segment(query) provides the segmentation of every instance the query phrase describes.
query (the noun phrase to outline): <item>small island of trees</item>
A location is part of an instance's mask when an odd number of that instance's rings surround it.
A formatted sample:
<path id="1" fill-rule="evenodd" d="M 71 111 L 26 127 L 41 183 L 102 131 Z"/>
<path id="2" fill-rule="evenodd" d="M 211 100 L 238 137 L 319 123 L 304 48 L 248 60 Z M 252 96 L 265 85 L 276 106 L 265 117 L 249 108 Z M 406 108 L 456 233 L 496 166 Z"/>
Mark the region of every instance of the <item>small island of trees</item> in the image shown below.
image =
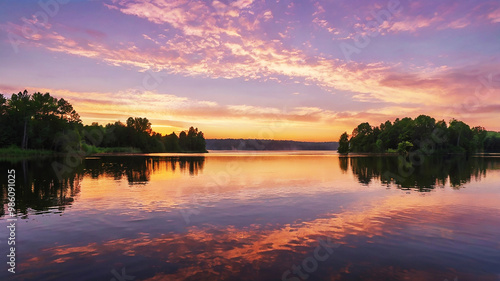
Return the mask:
<path id="1" fill-rule="evenodd" d="M 405 153 L 417 150 L 423 150 L 430 154 L 465 153 L 500 152 L 500 133 L 491 131 L 487 131 L 482 127 L 472 127 L 461 121 L 453 119 L 447 124 L 444 120 L 438 121 L 431 117 L 426 115 L 421 115 L 414 119 L 407 117 L 401 119 L 397 118 L 394 122 L 388 121 L 377 126 L 372 126 L 367 122 L 359 124 L 353 131 L 350 136 L 345 132 L 339 137 L 338 153 L 347 153 L 351 152 L 360 153 L 377 153 L 392 152 Z"/>
<path id="2" fill-rule="evenodd" d="M 43 94 L 39 92 L 30 95 L 26 90 L 7 98 L 0 94 L 0 147 L 5 153 L 30 150 L 48 152 L 63 152 L 82 150 L 93 153 L 110 152 L 207 152 L 203 132 L 191 126 L 187 131 L 181 131 L 178 137 L 175 133 L 164 135 L 154 132 L 151 127 L 151 123 L 147 118 L 135 117 L 129 117 L 125 124 L 119 121 L 102 126 L 97 123 L 90 125 L 83 125 L 79 115 L 73 108 L 71 104 L 62 98 L 58 99 L 47 93 Z"/>

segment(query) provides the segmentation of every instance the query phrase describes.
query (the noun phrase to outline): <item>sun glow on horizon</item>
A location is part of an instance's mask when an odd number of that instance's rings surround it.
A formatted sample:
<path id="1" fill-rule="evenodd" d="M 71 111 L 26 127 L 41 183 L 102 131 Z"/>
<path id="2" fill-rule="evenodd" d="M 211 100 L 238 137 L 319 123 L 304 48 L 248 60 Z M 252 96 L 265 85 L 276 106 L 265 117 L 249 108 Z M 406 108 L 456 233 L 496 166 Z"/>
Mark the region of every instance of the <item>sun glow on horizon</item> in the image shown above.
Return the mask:
<path id="1" fill-rule="evenodd" d="M 469 2 L 402 1 L 391 9 L 386 2 L 362 0 L 357 6 L 320 0 L 310 0 L 297 2 L 248 0 L 231 2 L 194 0 L 153 1 L 124 0 L 105 2 L 89 1 L 61 4 L 57 12 L 45 22 L 35 16 L 37 7 L 10 1 L 0 3 L 0 31 L 2 35 L 0 54 L 4 66 L 0 71 L 0 93 L 7 95 L 22 90 L 46 92 L 71 102 L 85 124 L 124 121 L 130 116 L 149 118 L 154 130 L 163 134 L 185 130 L 191 126 L 198 127 L 209 138 L 250 138 L 307 141 L 336 141 L 344 131 L 350 134 L 359 123 L 368 122 L 374 127 L 385 121 L 425 114 L 439 120 L 459 119 L 473 126 L 483 126 L 488 130 L 500 131 L 498 116 L 500 109 L 500 59 L 497 39 L 490 35 L 500 33 L 500 9 L 497 2 L 485 0 Z M 29 34 L 26 27 L 37 27 Z"/>

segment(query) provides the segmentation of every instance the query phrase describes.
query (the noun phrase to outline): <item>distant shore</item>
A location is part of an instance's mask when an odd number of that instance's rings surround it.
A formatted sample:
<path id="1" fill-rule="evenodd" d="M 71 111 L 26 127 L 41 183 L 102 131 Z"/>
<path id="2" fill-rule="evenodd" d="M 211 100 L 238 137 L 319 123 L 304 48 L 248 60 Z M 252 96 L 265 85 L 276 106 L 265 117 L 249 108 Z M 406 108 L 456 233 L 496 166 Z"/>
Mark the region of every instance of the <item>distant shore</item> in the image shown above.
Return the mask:
<path id="1" fill-rule="evenodd" d="M 312 142 L 302 141 L 282 140 L 260 139 L 206 139 L 206 146 L 207 150 L 242 150 L 269 151 L 292 150 L 337 150 L 338 146 L 338 142 Z"/>

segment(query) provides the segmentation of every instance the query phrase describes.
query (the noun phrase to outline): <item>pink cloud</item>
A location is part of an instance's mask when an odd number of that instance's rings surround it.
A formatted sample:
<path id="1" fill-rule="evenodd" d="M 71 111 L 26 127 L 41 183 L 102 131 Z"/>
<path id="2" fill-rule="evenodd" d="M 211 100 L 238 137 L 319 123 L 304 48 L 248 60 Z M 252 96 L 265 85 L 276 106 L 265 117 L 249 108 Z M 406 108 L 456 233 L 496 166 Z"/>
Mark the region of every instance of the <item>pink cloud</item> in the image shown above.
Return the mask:
<path id="1" fill-rule="evenodd" d="M 500 21 L 500 8 L 499 8 L 495 10 L 489 14 L 488 15 L 488 19 L 490 19 L 492 23 L 499 23 Z"/>
<path id="2" fill-rule="evenodd" d="M 433 23 L 443 20 L 439 17 L 426 18 L 422 16 L 420 16 L 414 17 L 416 18 L 400 21 L 394 22 L 393 24 L 388 27 L 388 31 L 397 32 L 405 31 L 409 31 L 413 32 L 423 28 L 431 26 Z"/>
<path id="3" fill-rule="evenodd" d="M 262 80 L 270 79 L 296 81 L 306 84 L 315 84 L 331 92 L 338 90 L 350 92 L 354 100 L 364 102 L 383 102 L 395 104 L 413 104 L 430 107 L 436 103 L 451 103 L 472 93 L 479 83 L 476 78 L 481 74 L 466 68 L 453 70 L 437 67 L 405 69 L 396 63 L 363 63 L 347 62 L 322 55 L 311 55 L 302 50 L 286 47 L 281 40 L 267 40 L 261 36 L 264 31 L 262 21 L 273 16 L 267 9 L 255 9 L 252 14 L 247 11 L 248 7 L 258 5 L 252 1 L 238 1 L 228 5 L 218 1 L 211 2 L 182 0 L 170 1 L 153 0 L 148 2 L 116 0 L 112 7 L 127 15 L 139 17 L 154 23 L 161 29 L 175 29 L 175 35 L 167 36 L 155 33 L 143 34 L 143 39 L 156 43 L 153 47 L 141 47 L 138 42 L 113 46 L 99 41 L 90 41 L 80 38 L 75 32 L 63 35 L 51 30 L 45 30 L 36 35 L 36 45 L 52 51 L 101 60 L 113 65 L 137 67 L 140 71 L 149 69 L 191 76 L 218 78 L 240 78 Z M 451 28 L 458 28 L 465 25 L 467 17 L 450 23 L 444 21 L 442 16 L 434 15 L 428 17 L 417 15 L 393 22 L 387 22 L 381 28 L 395 32 L 413 32 L 425 28 L 431 28 L 446 23 Z M 336 112 L 317 112 L 302 108 L 289 118 L 293 120 L 328 120 L 336 116 Z M 265 108 L 243 107 L 216 109 L 199 104 L 207 112 L 236 116 L 240 112 L 253 116 L 251 112 L 269 111 Z M 195 110 L 176 108 L 176 113 L 191 114 Z M 9 23 L 8 27 L 14 32 L 20 32 L 20 26 Z M 493 67 L 484 63 L 477 66 L 485 71 Z M 320 26 L 329 24 L 317 17 Z M 289 34 L 294 31 L 286 29 Z M 316 11 L 322 10 L 316 6 Z"/>
<path id="4" fill-rule="evenodd" d="M 227 34 L 227 27 L 206 26 L 198 26 L 199 30 L 209 29 L 211 36 L 202 38 L 190 32 L 184 36 L 176 36 L 170 39 L 159 37 L 155 38 L 145 35 L 146 39 L 158 42 L 159 48 L 140 48 L 134 45 L 122 45 L 117 48 L 98 43 L 91 43 L 83 40 L 77 41 L 54 32 L 48 31 L 40 35 L 36 43 L 52 51 L 103 60 L 114 65 L 130 65 L 143 70 L 150 69 L 193 76 L 206 76 L 216 78 L 228 78 L 269 79 L 281 76 L 316 84 L 328 90 L 343 90 L 356 93 L 352 98 L 363 101 L 383 101 L 395 103 L 409 103 L 430 104 L 437 100 L 444 101 L 456 95 L 473 91 L 478 82 L 467 76 L 453 79 L 461 73 L 467 73 L 467 69 L 454 73 L 442 68 L 430 69 L 417 75 L 410 71 L 401 72 L 399 66 L 382 63 L 363 64 L 355 63 L 347 63 L 334 59 L 329 59 L 318 56 L 312 57 L 297 49 L 287 49 L 278 41 L 266 41 L 252 37 L 224 36 L 220 33 Z M 182 27 L 184 31 L 189 30 L 192 26 L 188 24 Z M 239 34 L 242 29 L 234 27 L 234 33 Z"/>
<path id="5" fill-rule="evenodd" d="M 463 18 L 462 18 L 454 21 L 445 26 L 444 27 L 444 28 L 448 28 L 457 29 L 464 28 L 470 25 L 471 24 L 470 20 Z"/>

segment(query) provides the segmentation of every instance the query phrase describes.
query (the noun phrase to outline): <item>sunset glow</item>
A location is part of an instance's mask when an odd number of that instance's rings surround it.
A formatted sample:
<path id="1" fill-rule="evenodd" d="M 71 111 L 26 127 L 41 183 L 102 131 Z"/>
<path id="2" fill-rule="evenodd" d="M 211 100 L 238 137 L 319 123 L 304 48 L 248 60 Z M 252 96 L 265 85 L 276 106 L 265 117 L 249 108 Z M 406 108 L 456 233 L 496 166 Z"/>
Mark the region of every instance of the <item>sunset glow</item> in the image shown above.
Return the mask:
<path id="1" fill-rule="evenodd" d="M 146 117 L 152 122 L 154 130 L 161 133 L 179 132 L 192 125 L 203 131 L 206 138 L 239 138 L 284 139 L 308 141 L 336 141 L 343 131 L 350 133 L 355 126 L 363 121 L 378 126 L 382 121 L 427 114 L 439 120 L 459 119 L 473 126 L 484 126 L 487 130 L 500 131 L 498 116 L 500 109 L 500 6 L 498 1 L 376 1 L 360 0 L 344 2 L 335 1 L 247 0 L 153 0 L 57 1 L 35 2 L 26 1 L 1 1 L 0 6 L 0 61 L 0 92 L 6 96 L 24 90 L 46 92 L 69 101 L 80 115 L 85 124 L 124 121 L 130 116 Z"/>

